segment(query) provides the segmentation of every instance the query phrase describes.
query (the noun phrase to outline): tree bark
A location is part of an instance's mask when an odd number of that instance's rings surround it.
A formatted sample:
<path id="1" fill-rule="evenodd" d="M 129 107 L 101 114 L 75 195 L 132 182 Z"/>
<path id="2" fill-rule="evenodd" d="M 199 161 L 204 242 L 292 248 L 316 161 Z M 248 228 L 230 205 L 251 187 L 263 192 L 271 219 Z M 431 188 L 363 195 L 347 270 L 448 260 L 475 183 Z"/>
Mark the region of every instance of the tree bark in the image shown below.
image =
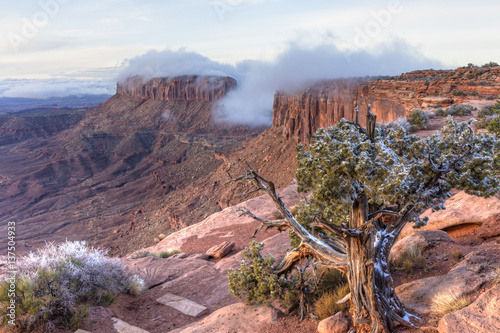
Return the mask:
<path id="1" fill-rule="evenodd" d="M 354 326 L 357 332 L 365 332 L 380 333 L 391 332 L 399 325 L 414 327 L 408 320 L 408 315 L 395 293 L 393 281 L 388 268 L 388 255 L 398 235 L 386 233 L 385 226 L 380 219 L 373 222 L 371 227 L 364 231 L 362 237 L 347 237 L 348 278 L 351 294 L 353 321 Z M 370 208 L 366 197 L 363 193 L 352 205 L 349 225 L 350 229 L 358 230 L 367 222 Z"/>

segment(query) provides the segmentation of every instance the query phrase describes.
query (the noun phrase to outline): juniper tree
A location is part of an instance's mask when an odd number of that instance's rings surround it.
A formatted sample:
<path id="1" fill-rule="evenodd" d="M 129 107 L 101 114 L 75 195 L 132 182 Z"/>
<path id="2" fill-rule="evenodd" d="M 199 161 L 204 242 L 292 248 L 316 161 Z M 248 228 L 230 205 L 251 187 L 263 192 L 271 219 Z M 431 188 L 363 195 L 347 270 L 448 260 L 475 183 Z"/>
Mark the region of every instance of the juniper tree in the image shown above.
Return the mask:
<path id="1" fill-rule="evenodd" d="M 244 212 L 263 223 L 259 228 L 289 227 L 301 243 L 286 254 L 285 258 L 273 268 L 276 274 L 283 274 L 291 270 L 296 262 L 308 256 L 314 257 L 317 265 L 333 267 L 345 273 L 348 277 L 354 326 L 358 331 L 389 332 L 399 326 L 416 327 L 411 321 L 412 315 L 407 312 L 395 293 L 393 281 L 388 268 L 388 256 L 403 227 L 410 221 L 423 225 L 426 221 L 419 219 L 419 213 L 426 208 L 441 209 L 452 188 L 463 190 L 469 194 L 486 197 L 496 194 L 500 189 L 498 175 L 499 155 L 499 143 L 494 135 L 474 133 L 471 121 L 458 123 L 449 117 L 444 128 L 432 136 L 425 139 L 409 134 L 401 127 L 392 128 L 376 127 L 376 117 L 368 111 L 366 128 L 357 123 L 344 120 L 327 129 L 319 129 L 312 138 L 308 151 L 299 145 L 297 179 L 299 191 L 311 191 L 311 196 L 296 216 L 290 212 L 277 194 L 274 184 L 251 169 L 245 174 L 233 180 L 247 179 L 270 196 L 284 218 L 276 221 L 259 218 L 249 211 Z"/>

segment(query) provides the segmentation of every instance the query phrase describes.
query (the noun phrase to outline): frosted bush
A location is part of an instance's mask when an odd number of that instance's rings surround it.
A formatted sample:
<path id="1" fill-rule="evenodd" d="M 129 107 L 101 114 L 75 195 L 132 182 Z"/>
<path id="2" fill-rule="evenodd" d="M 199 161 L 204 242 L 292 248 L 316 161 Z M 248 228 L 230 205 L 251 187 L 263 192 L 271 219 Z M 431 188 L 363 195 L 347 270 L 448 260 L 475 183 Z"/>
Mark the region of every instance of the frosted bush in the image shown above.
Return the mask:
<path id="1" fill-rule="evenodd" d="M 407 119 L 409 123 L 418 129 L 426 129 L 429 125 L 429 116 L 423 111 L 419 109 L 413 111 L 408 115 Z"/>
<path id="2" fill-rule="evenodd" d="M 379 124 L 380 128 L 383 129 L 389 130 L 394 129 L 398 127 L 399 127 L 403 128 L 408 134 L 411 130 L 411 125 L 406 118 L 398 118 L 397 120 L 387 123 L 384 124 L 384 123 Z"/>
<path id="3" fill-rule="evenodd" d="M 116 296 L 124 292 L 138 294 L 144 290 L 144 281 L 137 276 L 129 277 L 122 267 L 119 259 L 109 257 L 107 251 L 99 248 L 88 247 L 84 241 L 71 242 L 67 241 L 60 244 L 49 243 L 44 247 L 18 260 L 18 268 L 17 301 L 19 314 L 25 315 L 22 320 L 18 321 L 19 331 L 29 331 L 38 325 L 45 328 L 49 325 L 54 325 L 66 328 L 76 329 L 83 318 L 83 314 L 88 314 L 88 307 L 94 305 L 109 305 Z M 3 295 L 0 302 L 5 302 Z"/>
<path id="4" fill-rule="evenodd" d="M 135 296 L 140 294 L 147 289 L 146 284 L 145 286 L 145 281 L 138 276 L 139 275 L 134 275 L 130 280 L 128 284 L 127 292 L 130 294 Z"/>
<path id="5" fill-rule="evenodd" d="M 109 298 L 120 293 L 126 288 L 127 280 L 119 260 L 108 257 L 104 249 L 87 247 L 85 241 L 67 242 L 58 244 L 49 243 L 43 248 L 31 253 L 20 261 L 19 266 L 21 274 L 33 281 L 39 280 L 40 270 L 54 271 L 59 281 L 57 291 L 65 302 L 71 304 L 77 300 L 91 300 L 96 303 L 109 303 Z"/>

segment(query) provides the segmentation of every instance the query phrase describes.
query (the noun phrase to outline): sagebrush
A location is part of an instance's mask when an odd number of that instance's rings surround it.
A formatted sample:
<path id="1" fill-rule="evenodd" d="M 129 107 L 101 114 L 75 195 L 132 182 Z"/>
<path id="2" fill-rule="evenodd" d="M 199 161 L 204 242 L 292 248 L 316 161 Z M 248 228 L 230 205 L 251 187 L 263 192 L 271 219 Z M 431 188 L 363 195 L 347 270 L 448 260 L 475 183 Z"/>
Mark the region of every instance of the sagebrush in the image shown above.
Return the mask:
<path id="1" fill-rule="evenodd" d="M 426 129 L 429 125 L 429 116 L 423 111 L 419 109 L 417 109 L 410 113 L 407 118 L 408 122 L 412 125 L 411 131 L 415 131 L 419 129 Z"/>
<path id="2" fill-rule="evenodd" d="M 119 294 L 124 292 L 139 293 L 143 288 L 144 282 L 137 276 L 128 276 L 122 267 L 119 259 L 110 258 L 104 249 L 89 247 L 82 241 L 71 242 L 67 241 L 60 244 L 49 243 L 44 247 L 18 260 L 18 274 L 16 282 L 16 325 L 14 330 L 29 332 L 36 328 L 47 330 L 51 327 L 77 329 L 83 319 L 87 315 L 90 306 L 99 305 L 108 306 Z M 1 307 L 0 314 L 5 324 L 6 307 L 10 300 L 9 296 L 4 292 L 6 288 L 2 286 L 0 298 Z"/>

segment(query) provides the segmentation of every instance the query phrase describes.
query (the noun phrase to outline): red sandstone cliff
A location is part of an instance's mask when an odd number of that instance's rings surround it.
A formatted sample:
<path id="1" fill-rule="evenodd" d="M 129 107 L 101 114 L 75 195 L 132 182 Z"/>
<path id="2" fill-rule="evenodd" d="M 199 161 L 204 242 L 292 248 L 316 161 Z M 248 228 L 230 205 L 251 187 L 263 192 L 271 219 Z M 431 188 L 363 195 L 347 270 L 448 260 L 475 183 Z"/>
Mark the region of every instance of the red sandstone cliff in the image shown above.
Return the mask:
<path id="1" fill-rule="evenodd" d="M 282 128 L 284 137 L 307 143 L 310 137 L 318 128 L 332 125 L 342 118 L 349 120 L 354 120 L 356 116 L 356 105 L 359 109 L 359 122 L 364 123 L 367 106 L 371 103 L 371 111 L 376 114 L 379 121 L 389 122 L 405 115 L 405 109 L 396 101 L 372 94 L 368 82 L 359 80 L 331 80 L 319 83 L 298 94 L 291 95 L 281 92 L 276 93 L 273 108 L 273 128 Z"/>
<path id="2" fill-rule="evenodd" d="M 421 70 L 403 74 L 395 77 L 373 80 L 331 80 L 318 83 L 298 93 L 290 94 L 279 92 L 275 94 L 273 109 L 273 128 L 282 130 L 283 135 L 287 138 L 291 138 L 297 142 L 308 142 L 310 137 L 318 128 L 330 126 L 342 118 L 349 120 L 355 120 L 355 107 L 358 106 L 360 111 L 359 115 L 361 124 L 364 124 L 367 105 L 371 103 L 371 111 L 376 115 L 378 121 L 389 122 L 405 116 L 414 109 L 430 107 L 446 107 L 456 103 L 464 103 L 476 99 L 497 98 L 500 94 L 500 67 L 474 67 L 469 66 L 450 70 Z"/>
<path id="3" fill-rule="evenodd" d="M 147 99 L 163 101 L 189 101 L 202 100 L 210 102 L 222 98 L 230 90 L 237 86 L 236 80 L 230 77 L 198 76 L 182 76 L 171 78 L 154 78 L 149 81 L 145 82 L 139 77 L 131 77 L 122 82 L 117 83 L 117 95 L 127 95 Z"/>

